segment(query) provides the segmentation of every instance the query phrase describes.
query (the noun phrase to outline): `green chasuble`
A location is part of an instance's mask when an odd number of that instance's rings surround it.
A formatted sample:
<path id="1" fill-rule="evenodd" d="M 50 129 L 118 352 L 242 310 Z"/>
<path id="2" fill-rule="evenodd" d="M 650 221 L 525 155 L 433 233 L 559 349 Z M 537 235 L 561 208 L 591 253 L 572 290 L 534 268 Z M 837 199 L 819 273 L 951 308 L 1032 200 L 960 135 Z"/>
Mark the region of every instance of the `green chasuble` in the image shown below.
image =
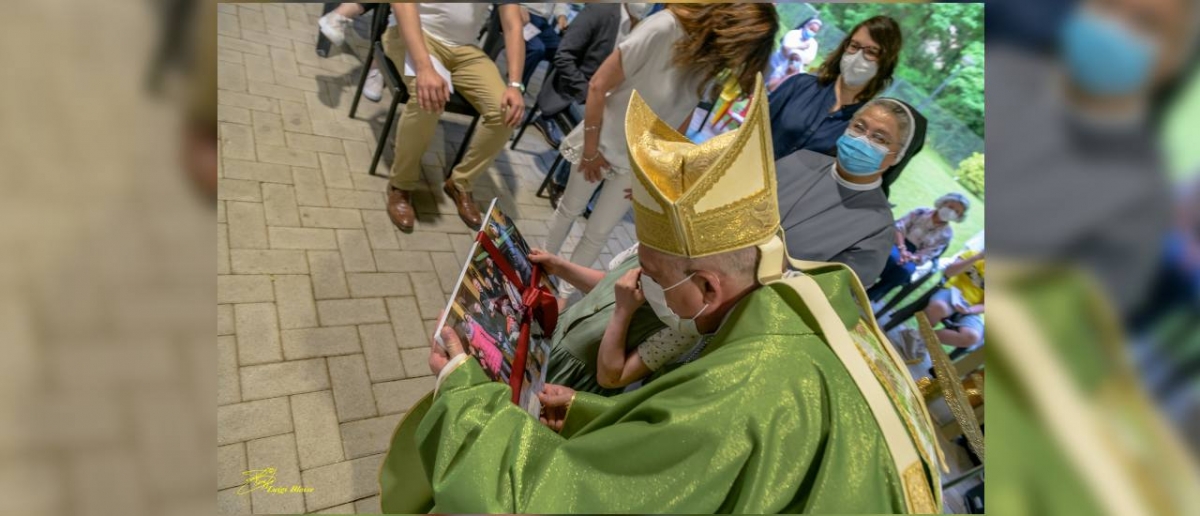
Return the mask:
<path id="1" fill-rule="evenodd" d="M 1117 319 L 1091 279 L 1078 271 L 1052 267 L 1016 266 L 989 262 L 988 325 L 987 338 L 994 343 L 988 356 L 987 403 L 993 413 L 1005 416 L 989 418 L 989 445 L 1002 447 L 1006 453 L 991 455 L 988 467 L 1005 475 L 989 478 L 990 508 L 994 513 L 1076 515 L 1109 514 L 1195 514 L 1200 504 L 1200 477 L 1182 442 L 1169 428 L 1142 387 L 1122 348 L 1125 337 L 1113 321 Z"/>
<path id="2" fill-rule="evenodd" d="M 632 513 L 789 512 L 883 513 L 907 512 L 914 496 L 912 484 L 903 482 L 881 429 L 859 387 L 815 327 L 815 319 L 790 286 L 773 284 L 755 290 L 739 303 L 696 360 L 668 371 L 638 390 L 608 398 L 580 391 L 571 405 L 560 436 L 511 403 L 509 387 L 489 381 L 473 358 L 447 376 L 432 401 L 427 396 L 399 425 L 381 472 L 382 509 L 386 512 L 517 513 L 622 512 Z M 929 494 L 930 483 L 937 485 L 936 466 L 920 461 L 903 475 L 910 480 L 914 471 L 924 489 L 924 506 L 938 510 Z M 837 312 L 858 317 L 844 282 L 833 304 L 851 309 Z"/>

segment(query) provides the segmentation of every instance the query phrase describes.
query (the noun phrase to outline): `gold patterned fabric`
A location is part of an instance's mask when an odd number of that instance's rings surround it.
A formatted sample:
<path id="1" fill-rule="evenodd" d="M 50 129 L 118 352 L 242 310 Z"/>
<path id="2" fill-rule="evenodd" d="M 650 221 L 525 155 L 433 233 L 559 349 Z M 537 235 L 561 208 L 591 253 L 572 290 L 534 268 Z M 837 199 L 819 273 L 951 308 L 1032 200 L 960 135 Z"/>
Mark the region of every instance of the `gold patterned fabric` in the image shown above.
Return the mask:
<path id="1" fill-rule="evenodd" d="M 638 239 L 641 244 L 676 256 L 699 257 L 758 245 L 773 239 L 779 224 L 775 173 L 766 99 L 761 74 L 757 80 L 747 117 L 741 128 L 696 145 L 660 119 L 635 91 L 631 98 L 626 121 L 626 135 L 633 172 L 632 201 Z"/>

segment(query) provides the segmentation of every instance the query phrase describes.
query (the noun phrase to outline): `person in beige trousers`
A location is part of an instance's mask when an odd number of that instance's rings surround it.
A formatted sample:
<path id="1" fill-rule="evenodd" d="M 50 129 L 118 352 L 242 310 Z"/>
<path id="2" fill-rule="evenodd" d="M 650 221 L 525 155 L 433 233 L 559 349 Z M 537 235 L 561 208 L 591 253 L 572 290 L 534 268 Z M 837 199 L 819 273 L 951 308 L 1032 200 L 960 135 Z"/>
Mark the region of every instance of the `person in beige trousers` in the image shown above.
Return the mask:
<path id="1" fill-rule="evenodd" d="M 414 229 L 416 215 L 412 202 L 412 191 L 420 187 L 421 160 L 435 131 L 438 120 L 451 94 L 451 87 L 475 107 L 481 118 L 464 157 L 443 185 L 443 190 L 451 197 L 463 222 L 473 229 L 480 228 L 481 216 L 471 194 L 473 180 L 485 171 L 523 118 L 524 106 L 522 78 L 524 55 L 523 22 L 519 4 L 498 5 L 505 41 L 509 83 L 505 84 L 496 65 L 476 44 L 478 34 L 487 18 L 487 3 L 391 3 L 398 24 L 388 29 L 383 36 L 384 53 L 400 68 L 405 68 L 406 58 L 411 71 L 402 72 L 411 97 L 400 118 L 395 147 L 396 153 L 387 198 L 387 211 L 392 222 L 402 231 L 408 232 Z M 449 83 L 440 75 L 435 60 L 450 73 Z"/>

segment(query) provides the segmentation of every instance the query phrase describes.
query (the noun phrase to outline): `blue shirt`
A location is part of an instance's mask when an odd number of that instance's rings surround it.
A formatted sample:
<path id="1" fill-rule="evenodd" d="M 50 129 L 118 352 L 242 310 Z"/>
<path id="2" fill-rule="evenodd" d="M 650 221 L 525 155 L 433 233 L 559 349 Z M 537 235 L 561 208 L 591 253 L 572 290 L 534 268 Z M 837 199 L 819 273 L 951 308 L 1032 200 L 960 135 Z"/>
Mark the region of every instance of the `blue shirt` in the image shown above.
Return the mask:
<path id="1" fill-rule="evenodd" d="M 776 160 L 802 149 L 812 150 L 830 156 L 834 155 L 837 140 L 845 131 L 852 117 L 863 104 L 859 103 L 844 106 L 836 112 L 828 113 L 836 103 L 836 81 L 824 86 L 819 83 L 815 75 L 803 73 L 792 76 L 784 81 L 776 90 L 769 94 L 769 107 L 774 153 Z"/>

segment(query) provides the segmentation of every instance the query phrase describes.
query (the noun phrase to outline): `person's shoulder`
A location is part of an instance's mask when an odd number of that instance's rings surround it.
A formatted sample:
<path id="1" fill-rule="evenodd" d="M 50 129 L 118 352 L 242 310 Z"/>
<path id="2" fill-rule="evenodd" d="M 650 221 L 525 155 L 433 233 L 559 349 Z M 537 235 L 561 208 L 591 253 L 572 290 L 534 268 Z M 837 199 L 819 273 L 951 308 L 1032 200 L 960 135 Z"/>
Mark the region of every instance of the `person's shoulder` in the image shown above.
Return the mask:
<path id="1" fill-rule="evenodd" d="M 779 93 L 801 91 L 820 87 L 819 76 L 806 72 L 801 72 L 793 75 L 784 80 L 775 91 Z"/>
<path id="2" fill-rule="evenodd" d="M 777 171 L 784 169 L 812 169 L 830 166 L 835 161 L 834 157 L 808 149 L 800 149 L 783 157 L 776 161 L 776 167 Z"/>
<path id="3" fill-rule="evenodd" d="M 933 212 L 932 208 L 926 207 L 919 207 L 912 209 L 909 213 L 910 216 L 919 217 L 925 216 Z"/>
<path id="4" fill-rule="evenodd" d="M 633 31 L 641 30 L 644 32 L 650 31 L 671 30 L 677 30 L 682 32 L 682 28 L 678 20 L 674 14 L 670 9 L 662 9 L 662 10 L 644 19 L 634 27 Z"/>

